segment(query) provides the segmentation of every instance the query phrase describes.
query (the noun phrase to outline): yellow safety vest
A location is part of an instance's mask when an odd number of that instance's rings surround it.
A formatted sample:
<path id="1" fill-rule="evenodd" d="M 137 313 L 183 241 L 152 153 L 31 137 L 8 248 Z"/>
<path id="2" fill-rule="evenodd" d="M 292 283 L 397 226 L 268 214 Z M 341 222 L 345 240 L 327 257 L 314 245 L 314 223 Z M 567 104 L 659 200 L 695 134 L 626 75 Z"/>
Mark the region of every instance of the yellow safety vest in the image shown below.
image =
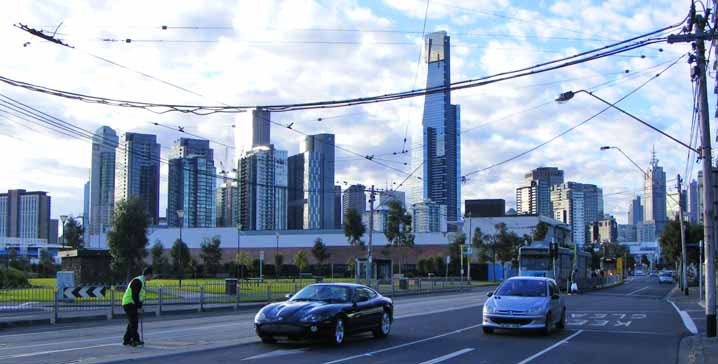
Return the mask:
<path id="1" fill-rule="evenodd" d="M 132 279 L 128 285 L 126 290 L 123 296 L 122 303 L 123 307 L 124 305 L 133 304 L 131 303 L 138 304 L 135 302 L 133 300 L 131 289 L 131 285 L 134 280 L 139 280 L 141 283 L 141 288 L 139 294 L 140 303 L 144 303 L 145 297 L 145 278 L 142 274 Z"/>

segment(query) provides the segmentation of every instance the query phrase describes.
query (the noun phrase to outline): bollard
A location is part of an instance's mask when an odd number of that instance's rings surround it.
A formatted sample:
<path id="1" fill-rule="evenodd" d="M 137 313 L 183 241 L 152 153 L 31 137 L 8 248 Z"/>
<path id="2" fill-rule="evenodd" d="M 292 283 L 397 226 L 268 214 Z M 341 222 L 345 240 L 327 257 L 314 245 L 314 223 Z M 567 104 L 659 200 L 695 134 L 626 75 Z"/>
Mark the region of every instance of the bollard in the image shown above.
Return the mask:
<path id="1" fill-rule="evenodd" d="M 156 316 L 158 316 L 158 318 L 161 314 L 163 303 L 163 287 L 159 287 L 158 294 L 158 306 L 156 312 Z"/>
<path id="2" fill-rule="evenodd" d="M 115 290 L 114 286 L 110 286 L 109 295 L 110 293 L 110 301 L 109 310 L 107 316 L 107 320 L 112 320 L 114 315 L 114 303 L 115 299 L 114 294 L 115 294 Z"/>
<path id="3" fill-rule="evenodd" d="M 200 286 L 199 305 L 198 313 L 203 311 L 204 291 L 204 286 Z"/>
<path id="4" fill-rule="evenodd" d="M 53 294 L 53 307 L 51 311 L 50 322 L 52 325 L 56 324 L 58 317 L 58 289 L 54 287 Z"/>

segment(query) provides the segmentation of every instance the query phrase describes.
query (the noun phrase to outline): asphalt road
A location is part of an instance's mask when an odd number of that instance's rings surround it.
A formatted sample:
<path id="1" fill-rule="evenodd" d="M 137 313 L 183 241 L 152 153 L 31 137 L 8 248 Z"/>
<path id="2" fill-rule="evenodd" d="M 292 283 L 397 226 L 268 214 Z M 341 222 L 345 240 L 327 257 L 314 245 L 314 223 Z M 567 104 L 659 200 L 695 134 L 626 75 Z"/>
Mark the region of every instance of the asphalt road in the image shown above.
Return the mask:
<path id="1" fill-rule="evenodd" d="M 158 320 L 145 323 L 146 347 L 142 349 L 119 346 L 122 327 L 117 321 L 111 324 L 11 333 L 0 335 L 0 362 L 15 363 L 40 363 L 101 362 L 105 361 L 155 363 L 272 363 L 312 364 L 355 363 L 406 363 L 425 364 L 448 363 L 603 363 L 620 362 L 643 363 L 676 363 L 680 338 L 689 334 L 675 309 L 665 298 L 673 286 L 660 286 L 655 277 L 642 277 L 620 286 L 595 292 L 567 297 L 568 313 L 567 328 L 548 336 L 532 333 L 500 332 L 486 337 L 481 330 L 481 305 L 486 297 L 485 290 L 453 295 L 407 298 L 397 301 L 395 322 L 390 337 L 379 340 L 367 335 L 351 337 L 340 348 L 317 344 L 261 344 L 253 335 L 251 313 Z"/>

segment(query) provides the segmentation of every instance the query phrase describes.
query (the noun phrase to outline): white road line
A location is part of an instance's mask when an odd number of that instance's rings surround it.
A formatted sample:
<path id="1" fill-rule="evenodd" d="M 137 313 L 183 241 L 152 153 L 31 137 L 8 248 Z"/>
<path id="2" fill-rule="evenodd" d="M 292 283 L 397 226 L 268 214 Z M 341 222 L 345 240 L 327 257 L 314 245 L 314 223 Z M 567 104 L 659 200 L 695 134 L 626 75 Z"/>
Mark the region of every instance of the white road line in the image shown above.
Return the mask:
<path id="1" fill-rule="evenodd" d="M 339 359 L 323 363 L 321 364 L 334 364 L 365 357 L 370 357 L 377 354 L 402 348 L 414 345 L 459 333 L 483 326 L 480 324 L 470 326 L 466 327 L 456 330 L 438 335 L 414 341 L 378 350 Z"/>
<path id="2" fill-rule="evenodd" d="M 106 344 L 90 346 L 82 347 L 70 348 L 54 350 L 39 352 L 35 352 L 19 354 L 11 355 L 3 357 L 0 357 L 0 359 L 7 359 L 16 358 L 29 357 L 64 352 L 82 350 L 102 347 L 113 346 L 120 346 L 121 344 L 112 343 L 114 344 Z"/>
<path id="3" fill-rule="evenodd" d="M 442 362 L 464 354 L 470 352 L 474 350 L 474 348 L 466 348 L 461 350 L 460 350 L 431 360 L 420 363 L 421 364 L 434 364 Z"/>
<path id="4" fill-rule="evenodd" d="M 678 313 L 681 318 L 686 329 L 694 335 L 698 334 L 698 330 L 695 324 L 688 313 L 684 311 L 681 311 L 675 303 L 669 300 L 669 301 Z"/>
<path id="5" fill-rule="evenodd" d="M 583 332 L 584 332 L 584 330 L 580 330 L 575 333 L 558 342 L 547 348 L 529 357 L 518 363 L 519 364 L 525 364 L 537 358 L 551 350 L 561 345 L 566 343 L 571 339 L 577 336 Z"/>
<path id="6" fill-rule="evenodd" d="M 627 294 L 629 296 L 639 292 L 647 289 L 651 287 L 649 287 L 647 286 L 631 292 Z"/>
<path id="7" fill-rule="evenodd" d="M 411 318 L 411 317 L 420 316 L 431 314 L 440 313 L 451 311 L 483 306 L 484 302 L 479 303 L 461 306 L 452 307 L 444 309 L 429 311 L 431 312 L 420 312 L 411 314 L 401 315 L 395 316 L 396 319 Z"/>

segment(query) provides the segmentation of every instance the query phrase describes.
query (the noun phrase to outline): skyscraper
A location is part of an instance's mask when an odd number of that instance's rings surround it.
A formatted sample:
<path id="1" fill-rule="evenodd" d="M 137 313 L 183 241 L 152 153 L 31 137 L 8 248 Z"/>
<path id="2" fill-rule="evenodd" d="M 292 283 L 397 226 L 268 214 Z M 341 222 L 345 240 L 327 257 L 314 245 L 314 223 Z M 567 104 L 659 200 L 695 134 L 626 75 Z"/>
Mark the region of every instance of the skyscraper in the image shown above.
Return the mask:
<path id="1" fill-rule="evenodd" d="M 342 190 L 341 185 L 334 185 L 334 203 L 335 225 L 335 229 L 341 229 L 342 227 L 343 216 L 342 215 Z"/>
<path id="2" fill-rule="evenodd" d="M 239 212 L 239 190 L 235 181 L 227 179 L 223 182 L 221 186 L 217 188 L 216 207 L 217 220 L 216 227 L 237 227 Z"/>
<path id="3" fill-rule="evenodd" d="M 167 217 L 168 226 L 173 227 L 181 226 L 186 228 L 205 227 L 214 227 L 216 223 L 216 170 L 214 164 L 214 151 L 210 147 L 208 140 L 204 140 L 185 138 L 181 138 L 176 141 L 172 151 L 172 156 L 169 161 Z M 184 212 L 181 222 L 177 214 L 178 209 Z"/>
<path id="4" fill-rule="evenodd" d="M 584 214 L 585 210 L 584 190 L 581 183 L 571 182 L 552 186 L 551 191 L 551 208 L 554 214 L 555 219 L 567 224 L 571 227 L 572 240 L 575 245 L 582 246 L 586 243 L 586 222 Z"/>
<path id="5" fill-rule="evenodd" d="M 584 215 L 585 223 L 588 224 L 596 222 L 604 218 L 603 194 L 601 188 L 592 184 L 580 184 L 584 194 Z"/>
<path id="6" fill-rule="evenodd" d="M 366 196 L 365 192 L 366 186 L 359 184 L 349 186 L 344 192 L 343 197 L 343 209 L 342 207 L 343 214 L 346 214 L 349 209 L 354 209 L 360 216 L 363 215 L 367 208 L 366 205 Z"/>
<path id="7" fill-rule="evenodd" d="M 413 148 L 411 158 L 412 170 L 416 170 L 410 192 L 410 201 L 412 205 L 420 202 L 429 201 L 445 206 L 447 220 L 456 222 L 460 214 L 461 189 L 460 160 L 460 106 L 451 104 L 451 94 L 448 88 L 451 82 L 450 75 L 450 38 L 444 30 L 428 34 L 424 38 L 424 45 L 420 70 L 425 76 L 425 88 L 448 87 L 445 91 L 425 95 L 421 123 L 416 122 L 412 130 L 413 144 L 422 145 L 422 148 Z M 450 229 L 456 230 L 453 224 Z"/>
<path id="8" fill-rule="evenodd" d="M 135 133 L 125 133 L 121 138 L 116 149 L 115 178 L 115 203 L 132 197 L 136 197 L 143 201 L 147 212 L 150 225 L 157 225 L 159 220 L 159 194 L 160 172 L 160 145 L 156 141 L 156 135 Z"/>
<path id="9" fill-rule="evenodd" d="M 517 189 L 517 214 L 536 214 L 549 217 L 554 216 L 551 207 L 551 187 L 564 183 L 564 172 L 556 167 L 538 167 L 525 175 L 525 187 L 521 187 Z"/>
<path id="10" fill-rule="evenodd" d="M 396 201 L 400 202 L 401 206 L 406 208 L 406 201 L 405 192 L 401 191 L 391 190 L 380 192 L 379 197 L 379 206 L 387 206 L 390 201 Z"/>
<path id="11" fill-rule="evenodd" d="M 38 191 L 28 191 L 21 189 L 16 190 L 10 190 L 6 193 L 0 193 L 0 237 L 35 239 L 50 239 L 50 225 L 51 197 L 46 192 Z"/>
<path id="12" fill-rule="evenodd" d="M 303 229 L 333 229 L 335 225 L 334 198 L 335 154 L 335 138 L 333 134 L 307 135 L 300 151 L 304 153 L 303 186 L 304 192 Z"/>
<path id="13" fill-rule="evenodd" d="M 254 148 L 260 146 L 266 146 L 270 144 L 271 116 L 270 112 L 259 109 L 254 109 L 243 113 L 239 113 L 235 120 L 235 160 L 242 158 L 243 154 L 249 152 Z"/>
<path id="14" fill-rule="evenodd" d="M 101 234 L 109 229 L 114 208 L 115 196 L 115 185 L 116 153 L 119 139 L 114 130 L 106 126 L 102 126 L 96 130 L 92 142 L 92 153 L 90 175 L 89 204 L 89 225 L 86 230 L 90 236 Z"/>
<path id="15" fill-rule="evenodd" d="M 304 203 L 304 153 L 299 154 L 288 157 L 288 187 L 287 228 L 291 230 L 299 230 L 303 229 Z"/>
<path id="16" fill-rule="evenodd" d="M 517 214 L 522 215 L 538 215 L 538 201 L 539 203 L 538 194 L 538 181 L 531 181 L 529 185 L 517 188 L 516 191 L 516 210 Z"/>
<path id="17" fill-rule="evenodd" d="M 655 235 L 660 236 L 667 220 L 666 201 L 666 177 L 662 167 L 658 165 L 658 161 L 654 150 L 649 167 L 644 176 L 644 222 L 647 224 L 655 224 L 656 231 Z"/>
<path id="18" fill-rule="evenodd" d="M 697 224 L 699 220 L 698 216 L 703 213 L 699 210 L 699 206 L 698 201 L 699 201 L 698 190 L 698 185 L 696 181 L 692 180 L 687 187 L 687 199 L 686 203 L 688 219 L 691 224 Z"/>
<path id="19" fill-rule="evenodd" d="M 637 225 L 643 222 L 643 207 L 641 203 L 641 196 L 636 196 L 631 202 L 628 213 L 628 224 Z"/>
<path id="20" fill-rule="evenodd" d="M 283 230 L 287 228 L 287 217 L 288 201 L 287 188 L 288 184 L 287 157 L 287 151 L 276 149 L 273 144 L 256 147 L 245 153 L 239 161 L 238 169 L 239 177 L 239 222 L 244 230 Z"/>

